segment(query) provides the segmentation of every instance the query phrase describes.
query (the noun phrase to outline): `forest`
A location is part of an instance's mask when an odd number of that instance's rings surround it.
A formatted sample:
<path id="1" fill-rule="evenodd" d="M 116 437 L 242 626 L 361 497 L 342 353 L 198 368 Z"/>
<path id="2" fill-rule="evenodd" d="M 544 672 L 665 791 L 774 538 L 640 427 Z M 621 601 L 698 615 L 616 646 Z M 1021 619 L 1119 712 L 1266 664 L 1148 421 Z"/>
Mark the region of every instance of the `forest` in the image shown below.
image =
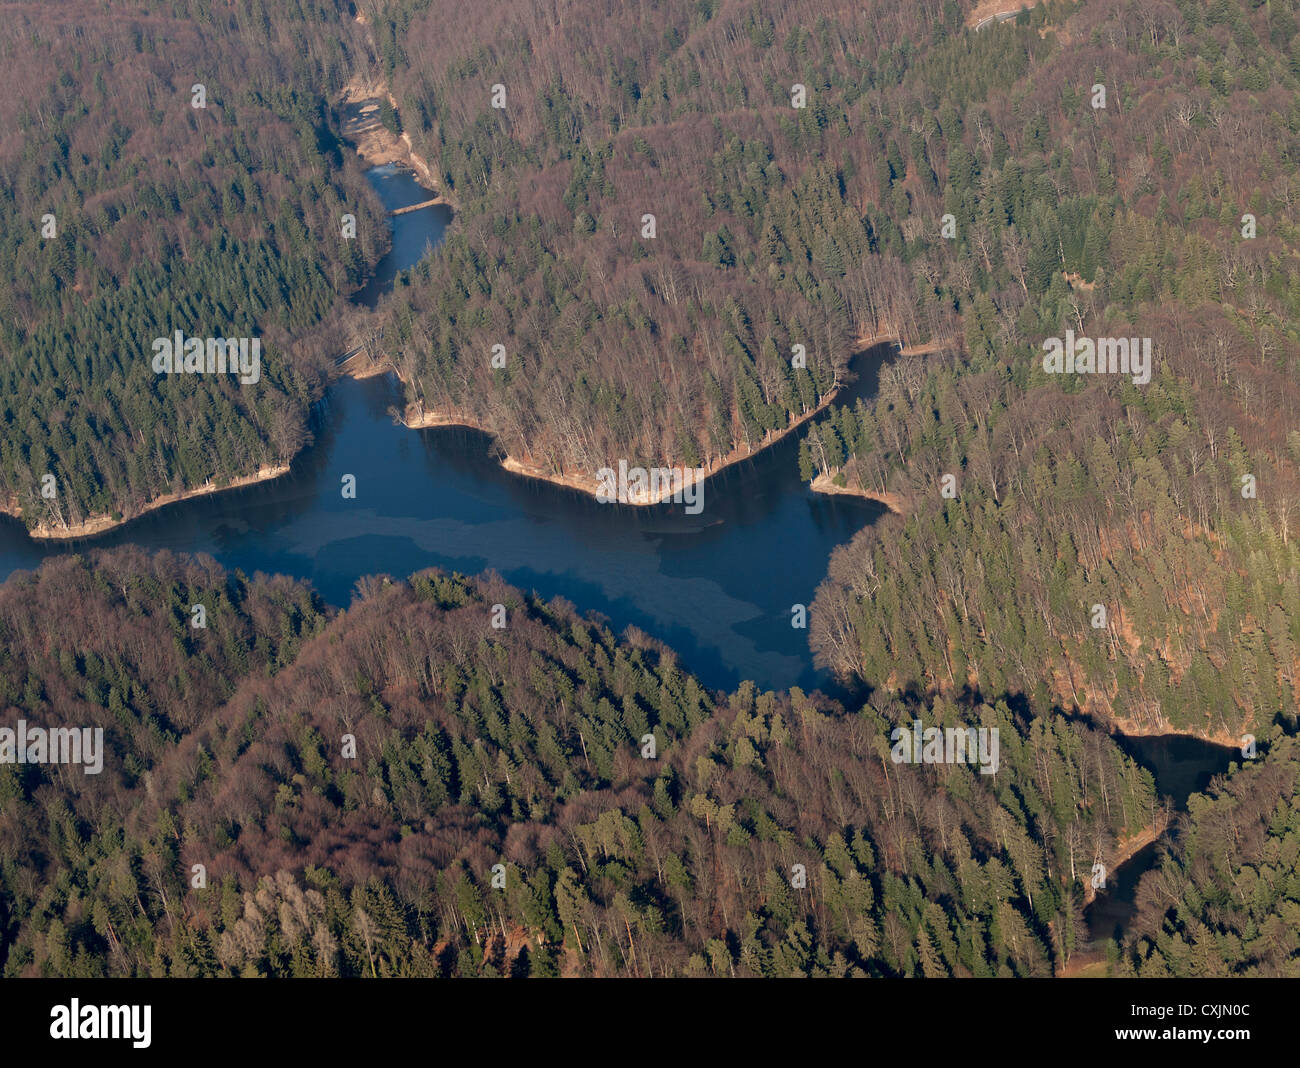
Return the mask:
<path id="1" fill-rule="evenodd" d="M 1187 730 L 1228 742 L 1300 703 L 1300 552 L 1294 539 L 1300 501 L 1300 295 L 1294 205 L 1300 150 L 1293 12 L 1217 3 L 1208 7 L 1144 5 L 1119 22 L 1088 5 L 1066 27 L 1086 26 L 1124 73 L 1119 113 L 1106 112 L 1106 140 L 1050 112 L 1019 127 L 999 123 L 986 153 L 952 153 L 945 202 L 969 228 L 965 264 L 972 283 L 953 288 L 954 303 L 964 307 L 960 356 L 899 358 L 872 403 L 838 411 L 811 430 L 802 447 L 804 471 L 905 501 L 903 512 L 839 551 L 816 604 L 814 643 L 824 662 L 841 673 L 896 688 L 1033 693 L 1037 707 L 1082 707 L 1134 731 Z M 1158 374 L 1151 384 L 1059 381 L 1040 372 L 1037 342 L 1066 328 L 1155 338 Z M 1036 100 L 1055 98 L 1061 77 L 1053 64 L 1017 87 Z M 1248 55 L 1234 82 L 1215 74 Z M 1268 67 L 1267 86 L 1249 71 Z M 1263 227 L 1244 238 L 1243 220 Z M 1060 260 L 1041 258 L 1050 243 Z"/>
<path id="2" fill-rule="evenodd" d="M 811 611 L 811 645 L 842 691 L 710 691 L 658 640 L 484 577 L 429 572 L 363 580 L 344 611 L 293 579 L 229 573 L 211 559 L 125 549 L 60 556 L 0 584 L 0 709 L 4 720 L 104 730 L 105 770 L 0 763 L 0 973 L 9 976 L 1059 976 L 1098 953 L 1113 976 L 1300 975 L 1296 710 L 1300 705 L 1300 15 L 1296 0 L 1059 0 L 974 34 L 967 0 L 645 0 L 464 5 L 441 0 L 111 0 L 43 5 L 0 1 L 0 52 L 15 90 L 0 98 L 0 502 L 39 535 L 134 515 L 159 497 L 285 465 L 312 441 L 312 411 L 361 322 L 379 328 L 413 408 L 490 429 L 508 453 L 563 475 L 610 465 L 695 466 L 759 448 L 852 379 L 854 354 L 885 338 L 903 343 L 872 399 L 828 410 L 805 431 L 800 470 L 898 506 L 835 553 Z M 445 243 L 370 314 L 347 303 L 388 245 L 381 209 L 341 137 L 336 101 L 359 72 L 392 87 L 381 119 L 432 164 L 458 215 Z M 1260 750 L 1175 813 L 1111 731 L 1260 742 Z M 263 338 L 260 382 L 151 374 L 150 341 L 174 332 Z M 1172 819 L 1157 866 L 1141 879 L 1135 917 L 1118 940 L 1089 942 L 1090 866 L 1113 866 Z M 1044 374 L 1041 342 L 1065 333 L 1153 339 L 1153 380 Z M 891 761 L 890 730 L 916 721 L 999 730 L 1000 770 Z M 342 214 L 357 215 L 357 241 L 340 239 Z"/>
<path id="3" fill-rule="evenodd" d="M 590 473 L 612 460 L 689 465 L 747 453 L 809 411 L 851 375 L 852 354 L 873 338 L 896 337 L 923 350 L 887 367 L 877 397 L 823 417 L 802 443 L 803 473 L 902 504 L 904 515 L 872 527 L 839 553 L 814 609 L 814 648 L 837 675 L 901 693 L 1023 693 L 1038 709 L 1081 708 L 1133 732 L 1187 731 L 1228 743 L 1300 702 L 1300 559 L 1294 537 L 1300 510 L 1300 273 L 1294 208 L 1300 191 L 1300 27 L 1295 2 L 1049 2 L 976 36 L 958 3 L 835 3 L 670 2 L 595 9 L 591 2 L 483 7 L 447 35 L 448 3 L 374 0 L 365 6 L 407 130 L 464 208 L 442 254 L 415 269 L 389 309 L 394 360 L 415 410 L 451 414 L 493 431 L 508 452 L 559 474 Z M 1152 338 L 1153 381 L 1043 374 L 1040 343 L 1069 329 L 1083 336 Z M 498 343 L 509 354 L 503 369 L 488 358 Z"/>
<path id="4" fill-rule="evenodd" d="M 407 580 L 365 579 L 347 611 L 326 610 L 309 588 L 283 578 L 250 580 L 204 559 L 122 550 L 53 560 L 0 586 L 0 702 L 29 721 L 103 727 L 106 767 L 95 777 L 66 766 L 0 764 L 0 957 L 5 975 L 970 976 L 1059 974 L 1088 941 L 1081 917 L 1094 856 L 1108 861 L 1163 813 L 1151 776 L 1090 723 L 987 701 L 934 699 L 923 706 L 878 692 L 858 707 L 799 692 L 705 691 L 669 649 L 632 629 L 620 637 L 561 601 L 544 603 L 494 580 L 423 571 Z M 1133 939 L 1108 947 L 1114 968 L 1141 972 L 1209 967 L 1222 974 L 1296 975 L 1296 854 L 1294 721 L 1261 738 L 1261 759 L 1192 803 L 1183 835 L 1154 877 Z M 993 777 L 969 765 L 895 764 L 888 757 L 891 726 L 914 719 L 998 728 L 1002 760 Z M 194 603 L 206 605 L 206 628 L 192 627 Z M 54 649 L 43 637 L 56 625 L 68 640 Z M 506 607 L 506 627 L 491 626 L 495 604 Z"/>
<path id="5" fill-rule="evenodd" d="M 1300 767 L 1300 752 L 1293 737 L 1285 739 L 1264 764 L 1243 768 L 1204 795 L 1193 795 L 1184 837 L 1139 888 L 1139 910 L 1116 974 L 1143 977 L 1214 977 L 1266 973 L 1258 967 L 1265 961 L 1279 962 L 1300 955 L 1300 876 L 1296 867 L 1300 849 L 1300 809 L 1296 777 Z"/>
<path id="6" fill-rule="evenodd" d="M 15 88 L 0 99 L 0 455 L 0 506 L 37 531 L 59 533 L 99 516 L 130 517 L 156 498 L 286 465 L 310 439 L 309 410 L 325 389 L 330 356 L 347 348 L 340 307 L 387 245 L 388 230 L 359 167 L 337 142 L 330 103 L 364 46 L 339 31 L 346 5 L 290 0 L 272 6 L 253 1 L 215 7 L 208 2 L 115 3 L 0 4 L 0 57 Z M 207 376 L 159 379 L 150 368 L 151 342 L 178 329 L 198 337 L 262 337 L 264 373 L 256 387 Z M 357 239 L 340 239 L 343 213 L 357 216 Z M 47 474 L 56 493 L 42 493 Z"/>

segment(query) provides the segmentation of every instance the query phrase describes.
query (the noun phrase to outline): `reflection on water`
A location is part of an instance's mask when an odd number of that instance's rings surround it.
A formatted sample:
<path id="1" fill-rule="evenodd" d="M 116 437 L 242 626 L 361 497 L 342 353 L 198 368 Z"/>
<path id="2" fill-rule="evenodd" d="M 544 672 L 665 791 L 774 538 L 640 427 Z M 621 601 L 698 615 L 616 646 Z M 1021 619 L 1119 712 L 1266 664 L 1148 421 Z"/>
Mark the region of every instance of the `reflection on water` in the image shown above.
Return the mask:
<path id="1" fill-rule="evenodd" d="M 380 259 L 369 282 L 353 296 L 353 301 L 373 309 L 381 297 L 391 289 L 397 274 L 415 264 L 439 244 L 452 218 L 451 210 L 443 205 L 437 205 L 392 217 L 393 241 L 390 251 Z M 431 194 L 417 183 L 410 172 L 393 163 L 369 169 L 367 177 L 386 210 L 390 211 L 429 199 Z"/>
<path id="2" fill-rule="evenodd" d="M 1203 792 L 1215 775 L 1227 772 L 1234 759 L 1241 760 L 1239 750 L 1180 735 L 1146 736 L 1115 735 L 1115 739 L 1126 753 L 1152 772 L 1160 795 L 1171 799 L 1178 811 L 1185 811 L 1190 794 Z M 1107 887 L 1085 911 L 1091 939 L 1104 940 L 1121 934 L 1135 913 L 1137 888 L 1142 875 L 1156 866 L 1166 847 L 1166 840 L 1162 838 L 1144 847 L 1107 876 Z"/>
<path id="3" fill-rule="evenodd" d="M 585 494 L 510 474 L 499 467 L 488 436 L 461 428 L 405 429 L 388 414 L 401 400 L 394 380 L 380 377 L 362 381 L 343 379 L 332 388 L 316 413 L 316 442 L 282 479 L 167 506 L 87 543 L 33 543 L 16 520 L 0 522 L 0 576 L 35 566 L 48 554 L 124 544 L 210 554 L 230 569 L 287 574 L 310 581 L 331 604 L 347 605 L 358 577 L 379 572 L 400 576 L 435 565 L 471 574 L 493 568 L 513 584 L 604 614 L 617 631 L 634 624 L 677 649 L 686 667 L 711 686 L 731 687 L 746 678 L 768 687 L 827 685 L 814 669 L 805 630 L 791 627 L 791 606 L 811 603 L 833 549 L 884 512 L 874 501 L 814 494 L 798 479 L 796 434 L 705 482 L 702 513 L 685 516 L 681 504 L 644 508 L 601 504 Z M 445 209 L 429 208 L 394 217 L 394 250 L 379 267 L 373 297 L 441 238 L 449 217 Z M 406 173 L 385 166 L 371 170 L 370 179 L 389 209 L 429 197 Z M 873 392 L 883 347 L 857 359 L 858 380 L 847 399 Z M 344 474 L 356 476 L 356 499 L 343 499 L 340 491 Z"/>
<path id="4" fill-rule="evenodd" d="M 618 630 L 632 623 L 679 649 L 685 664 L 710 685 L 730 686 L 747 677 L 765 686 L 818 685 L 804 631 L 791 627 L 791 605 L 810 603 L 833 550 L 883 511 L 874 502 L 813 494 L 797 477 L 794 438 L 705 482 L 702 513 L 687 516 L 679 505 L 644 508 L 601 504 L 585 494 L 507 473 L 496 463 L 489 436 L 456 427 L 412 431 L 394 423 L 387 410 L 400 401 L 397 386 L 389 377 L 340 381 L 329 393 L 317 442 L 282 479 L 168 506 L 94 540 L 93 546 L 129 544 L 211 554 L 229 568 L 289 574 L 310 581 L 330 603 L 345 605 L 359 576 L 383 572 L 399 577 L 434 564 L 470 574 L 493 568 L 510 582 L 606 615 Z M 34 545 L 12 521 L 0 527 L 0 568 L 32 567 L 49 551 L 73 551 L 73 545 Z M 341 497 L 343 475 L 356 476 L 356 499 Z"/>

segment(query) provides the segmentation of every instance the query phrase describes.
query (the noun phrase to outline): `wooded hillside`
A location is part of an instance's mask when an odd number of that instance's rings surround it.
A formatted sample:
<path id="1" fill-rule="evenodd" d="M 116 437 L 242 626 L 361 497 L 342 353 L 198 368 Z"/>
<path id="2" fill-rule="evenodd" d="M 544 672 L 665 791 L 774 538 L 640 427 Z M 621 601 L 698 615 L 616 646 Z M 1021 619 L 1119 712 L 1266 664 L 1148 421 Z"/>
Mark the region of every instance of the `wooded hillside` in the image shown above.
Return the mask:
<path id="1" fill-rule="evenodd" d="M 287 463 L 310 438 L 307 407 L 321 394 L 330 355 L 345 349 L 334 309 L 360 283 L 388 240 L 388 230 L 360 171 L 334 139 L 329 103 L 357 61 L 350 21 L 338 3 L 227 3 L 114 1 L 106 3 L 0 3 L 0 55 L 10 88 L 0 99 L 0 440 L 0 503 L 31 526 L 61 529 L 97 515 L 131 515 L 156 497 Z M 180 331 L 191 337 L 261 337 L 260 381 L 243 385 L 228 375 L 158 376 L 152 368 L 153 340 Z M 340 220 L 345 211 L 358 216 L 357 240 L 342 240 Z M 41 495 L 46 474 L 54 475 L 55 496 Z"/>
<path id="2" fill-rule="evenodd" d="M 458 412 L 495 431 L 511 454 L 587 474 L 616 458 L 684 465 L 752 446 L 811 407 L 839 377 L 858 339 L 877 332 L 936 343 L 940 352 L 898 360 L 875 401 L 827 418 L 807 436 L 803 465 L 904 504 L 908 517 L 876 525 L 841 552 L 814 612 L 814 648 L 835 672 L 896 691 L 1027 695 L 1038 709 L 1082 707 L 1136 731 L 1186 730 L 1230 742 L 1300 702 L 1300 570 L 1295 534 L 1300 505 L 1300 267 L 1294 209 L 1300 185 L 1300 51 L 1294 2 L 1057 2 L 973 34 L 958 3 L 728 2 L 487 6 L 443 33 L 451 8 L 438 0 L 373 0 L 366 8 L 410 134 L 464 204 L 459 231 L 399 296 L 392 335 L 412 401 L 427 409 Z M 1042 343 L 1069 330 L 1081 337 L 1151 339 L 1152 377 L 1045 375 Z M 806 344 L 808 370 L 792 367 L 792 345 Z M 508 352 L 504 371 L 490 364 L 495 344 Z M 644 214 L 655 215 L 655 238 L 641 237 Z"/>
<path id="3" fill-rule="evenodd" d="M 884 373 L 879 396 L 812 429 L 804 447 L 805 470 L 843 468 L 844 482 L 901 499 L 907 516 L 880 523 L 835 555 L 814 613 L 814 646 L 833 669 L 894 689 L 1023 692 L 1039 707 L 1082 707 L 1134 731 L 1188 730 L 1230 743 L 1300 705 L 1300 333 L 1300 262 L 1293 208 L 1300 183 L 1300 106 L 1294 5 L 1092 4 L 993 33 L 1060 44 L 965 122 L 965 143 L 950 149 L 944 197 L 962 237 L 941 276 L 963 315 L 959 358 L 906 357 Z M 1068 329 L 1083 337 L 1151 337 L 1155 363 L 1149 385 L 1122 375 L 1044 375 L 1042 341 Z M 1072 69 L 1108 87 L 1107 108 L 1091 109 L 1086 84 L 1070 84 Z M 890 247 L 907 259 L 915 246 L 896 239 Z M 913 258 L 916 282 L 935 267 Z"/>
<path id="4" fill-rule="evenodd" d="M 402 583 L 369 582 L 347 612 L 330 614 L 304 586 L 281 579 L 250 582 L 207 562 L 127 551 L 55 560 L 0 587 L 0 699 L 7 723 L 102 726 L 107 742 L 103 772 L 15 763 L 0 765 L 0 952 L 6 975 L 717 974 L 1048 975 L 1081 945 L 1084 885 L 1096 855 L 1106 859 L 1160 814 L 1150 774 L 1127 759 L 1104 733 L 1061 717 L 1031 717 L 1000 702 L 911 704 L 883 696 L 850 710 L 803 692 L 711 694 L 678 667 L 672 652 L 634 632 L 619 638 L 561 603 L 540 603 L 496 582 L 426 572 Z M 928 725 L 981 725 L 1000 730 L 999 769 L 892 762 L 890 730 L 919 716 Z M 193 603 L 207 605 L 207 628 L 191 626 Z M 493 604 L 506 606 L 506 627 L 492 628 Z M 52 649 L 43 637 L 56 626 L 68 639 Z M 194 864 L 204 865 L 207 887 L 192 887 Z"/>

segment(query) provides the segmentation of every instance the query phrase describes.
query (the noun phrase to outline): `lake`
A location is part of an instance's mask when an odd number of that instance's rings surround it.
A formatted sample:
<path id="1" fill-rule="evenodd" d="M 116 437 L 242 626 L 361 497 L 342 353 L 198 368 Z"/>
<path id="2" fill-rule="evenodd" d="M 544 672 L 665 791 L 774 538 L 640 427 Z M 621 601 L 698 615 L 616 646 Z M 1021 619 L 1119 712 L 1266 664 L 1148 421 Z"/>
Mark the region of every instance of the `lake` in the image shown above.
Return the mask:
<path id="1" fill-rule="evenodd" d="M 1243 760 L 1239 750 L 1191 737 L 1179 735 L 1145 736 L 1114 735 L 1115 740 L 1128 755 L 1152 772 L 1160 794 L 1171 799 L 1178 812 L 1185 811 L 1190 794 L 1203 792 L 1215 775 L 1225 773 L 1233 762 Z M 1103 941 L 1126 929 L 1136 910 L 1136 894 L 1141 876 L 1156 866 L 1173 830 L 1143 848 L 1107 876 L 1107 886 L 1084 911 L 1090 935 L 1094 941 Z"/>
<path id="2" fill-rule="evenodd" d="M 513 584 L 603 615 L 616 631 L 635 625 L 679 651 L 683 665 L 709 686 L 728 690 L 747 678 L 766 688 L 833 688 L 830 677 L 814 668 L 805 630 L 791 627 L 791 606 L 811 603 L 833 549 L 884 514 L 883 505 L 853 497 L 816 494 L 797 476 L 798 432 L 706 481 L 701 514 L 686 515 L 681 506 L 609 506 L 571 489 L 510 474 L 499 465 L 490 436 L 464 427 L 407 430 L 392 417 L 402 407 L 401 386 L 390 376 L 335 382 L 314 414 L 316 441 L 279 480 L 172 504 L 96 538 L 72 543 L 35 542 L 15 519 L 0 516 L 0 579 L 50 555 L 132 543 L 151 550 L 209 553 L 230 570 L 287 574 L 310 582 L 328 602 L 346 607 L 361 576 L 386 573 L 398 578 L 434 565 L 472 575 L 492 568 Z M 1180 808 L 1236 755 L 1236 750 L 1181 736 L 1116 738 L 1123 749 L 1154 773 L 1161 792 Z M 399 275 L 439 243 L 452 217 L 447 207 L 435 206 L 393 217 L 394 245 L 354 301 L 373 308 Z M 1107 939 L 1131 919 L 1138 880 L 1159 859 L 1163 838 L 1110 873 L 1107 890 L 1086 911 L 1092 938 Z M 408 172 L 389 164 L 366 175 L 388 211 L 429 198 Z M 883 345 L 856 359 L 858 378 L 843 394 L 845 402 L 874 393 L 879 367 L 891 347 Z M 356 499 L 342 498 L 343 476 L 356 476 Z"/>
<path id="3" fill-rule="evenodd" d="M 712 687 L 729 689 L 747 678 L 766 688 L 831 688 L 831 679 L 814 668 L 805 630 L 791 627 L 792 605 L 810 605 L 832 550 L 884 513 L 883 506 L 861 498 L 815 494 L 797 476 L 798 433 L 707 480 L 700 515 L 685 515 L 681 505 L 638 507 L 604 504 L 574 490 L 513 475 L 498 465 L 490 436 L 464 428 L 409 429 L 395 424 L 389 409 L 401 407 L 400 384 L 384 376 L 362 380 L 342 379 L 332 386 L 315 414 L 316 441 L 279 480 L 171 504 L 94 539 L 68 543 L 33 542 L 16 519 L 0 522 L 0 579 L 55 554 L 133 543 L 150 550 L 209 553 L 230 570 L 287 574 L 308 581 L 333 605 L 347 606 L 360 576 L 385 573 L 398 578 L 434 565 L 473 575 L 492 568 L 513 584 L 603 615 L 617 632 L 632 624 L 677 649 L 684 667 Z M 448 208 L 437 206 L 393 217 L 394 245 L 356 300 L 371 307 L 399 274 L 440 241 L 451 218 Z M 369 170 L 368 178 L 389 211 L 430 197 L 408 173 L 390 165 Z M 857 378 L 844 400 L 873 393 L 885 345 L 856 360 Z M 356 476 L 356 499 L 342 498 L 342 478 Z"/>

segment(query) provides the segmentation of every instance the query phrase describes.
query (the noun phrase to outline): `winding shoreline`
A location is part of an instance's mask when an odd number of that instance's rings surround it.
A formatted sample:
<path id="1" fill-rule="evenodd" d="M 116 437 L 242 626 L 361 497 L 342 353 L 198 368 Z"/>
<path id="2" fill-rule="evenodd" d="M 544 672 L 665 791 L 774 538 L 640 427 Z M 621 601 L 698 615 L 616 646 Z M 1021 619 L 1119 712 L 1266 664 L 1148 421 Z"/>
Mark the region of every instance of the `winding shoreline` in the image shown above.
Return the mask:
<path id="1" fill-rule="evenodd" d="M 800 415 L 779 431 L 768 431 L 757 445 L 748 447 L 738 445 L 729 452 L 705 465 L 703 473 L 688 479 L 686 486 L 705 481 L 729 467 L 756 456 L 773 446 L 829 408 L 853 382 L 840 384 L 822 397 L 815 407 Z M 597 496 L 600 483 L 596 477 L 570 472 L 553 472 L 506 453 L 500 462 L 502 467 L 509 472 Z M 400 419 L 409 430 L 461 425 L 499 439 L 495 432 L 462 413 L 441 410 L 421 411 L 409 404 Z M 897 514 L 904 514 L 904 503 L 900 497 L 889 493 L 877 494 L 837 487 L 827 478 L 822 486 L 814 483 L 813 488 L 819 492 L 849 494 L 881 503 Z M 851 362 L 877 348 L 898 344 L 901 339 L 893 332 L 858 337 L 850 356 Z M 389 361 L 378 361 L 355 376 L 367 377 L 388 370 L 404 385 L 408 384 Z M 919 355 L 936 351 L 948 341 L 933 341 L 900 349 L 899 355 Z M 660 494 L 623 502 L 638 507 L 659 505 L 675 491 L 666 490 Z"/>
<path id="2" fill-rule="evenodd" d="M 199 486 L 162 494 L 149 500 L 137 510 L 125 514 L 119 520 L 108 513 L 95 514 L 76 523 L 59 525 L 42 522 L 27 529 L 19 500 L 13 499 L 0 503 L 0 515 L 7 515 L 25 525 L 27 536 L 35 541 L 62 542 L 93 538 L 110 532 L 150 513 L 175 503 L 271 481 L 291 471 L 291 463 L 264 466 L 252 474 L 236 476 L 221 486 L 214 485 L 211 479 Z M 396 106 L 386 87 L 375 89 L 358 76 L 345 89 L 342 102 L 350 113 L 343 124 L 343 132 L 360 158 L 372 167 L 395 162 L 408 168 L 433 186 L 432 172 L 427 163 L 414 152 L 409 135 L 405 133 L 399 139 L 379 122 L 377 97 L 381 92 Z M 353 377 L 368 377 L 386 371 L 383 360 L 357 370 Z M 436 202 L 455 206 L 448 197 L 429 189 Z"/>
<path id="3" fill-rule="evenodd" d="M 815 407 L 797 417 L 781 430 L 767 432 L 759 444 L 747 448 L 740 446 L 704 465 L 701 473 L 696 473 L 696 469 L 686 469 L 685 487 L 705 481 L 729 467 L 757 456 L 782 440 L 832 405 L 848 384 L 841 384 L 823 397 Z M 546 482 L 581 492 L 594 497 L 598 495 L 600 480 L 595 476 L 563 471 L 556 473 L 506 453 L 500 461 L 502 467 L 513 474 Z M 473 429 L 499 439 L 493 431 L 463 414 L 441 411 L 417 412 L 409 405 L 400 420 L 409 429 L 457 426 Z M 638 507 L 647 507 L 661 504 L 678 490 L 665 487 L 659 494 L 646 494 L 636 499 L 618 502 Z M 868 346 L 854 350 L 853 358 L 859 357 L 877 346 L 889 343 L 889 339 L 877 339 Z M 395 369 L 388 365 L 387 369 L 405 385 L 405 381 Z M 367 376 L 377 372 L 373 367 L 364 372 Z"/>

